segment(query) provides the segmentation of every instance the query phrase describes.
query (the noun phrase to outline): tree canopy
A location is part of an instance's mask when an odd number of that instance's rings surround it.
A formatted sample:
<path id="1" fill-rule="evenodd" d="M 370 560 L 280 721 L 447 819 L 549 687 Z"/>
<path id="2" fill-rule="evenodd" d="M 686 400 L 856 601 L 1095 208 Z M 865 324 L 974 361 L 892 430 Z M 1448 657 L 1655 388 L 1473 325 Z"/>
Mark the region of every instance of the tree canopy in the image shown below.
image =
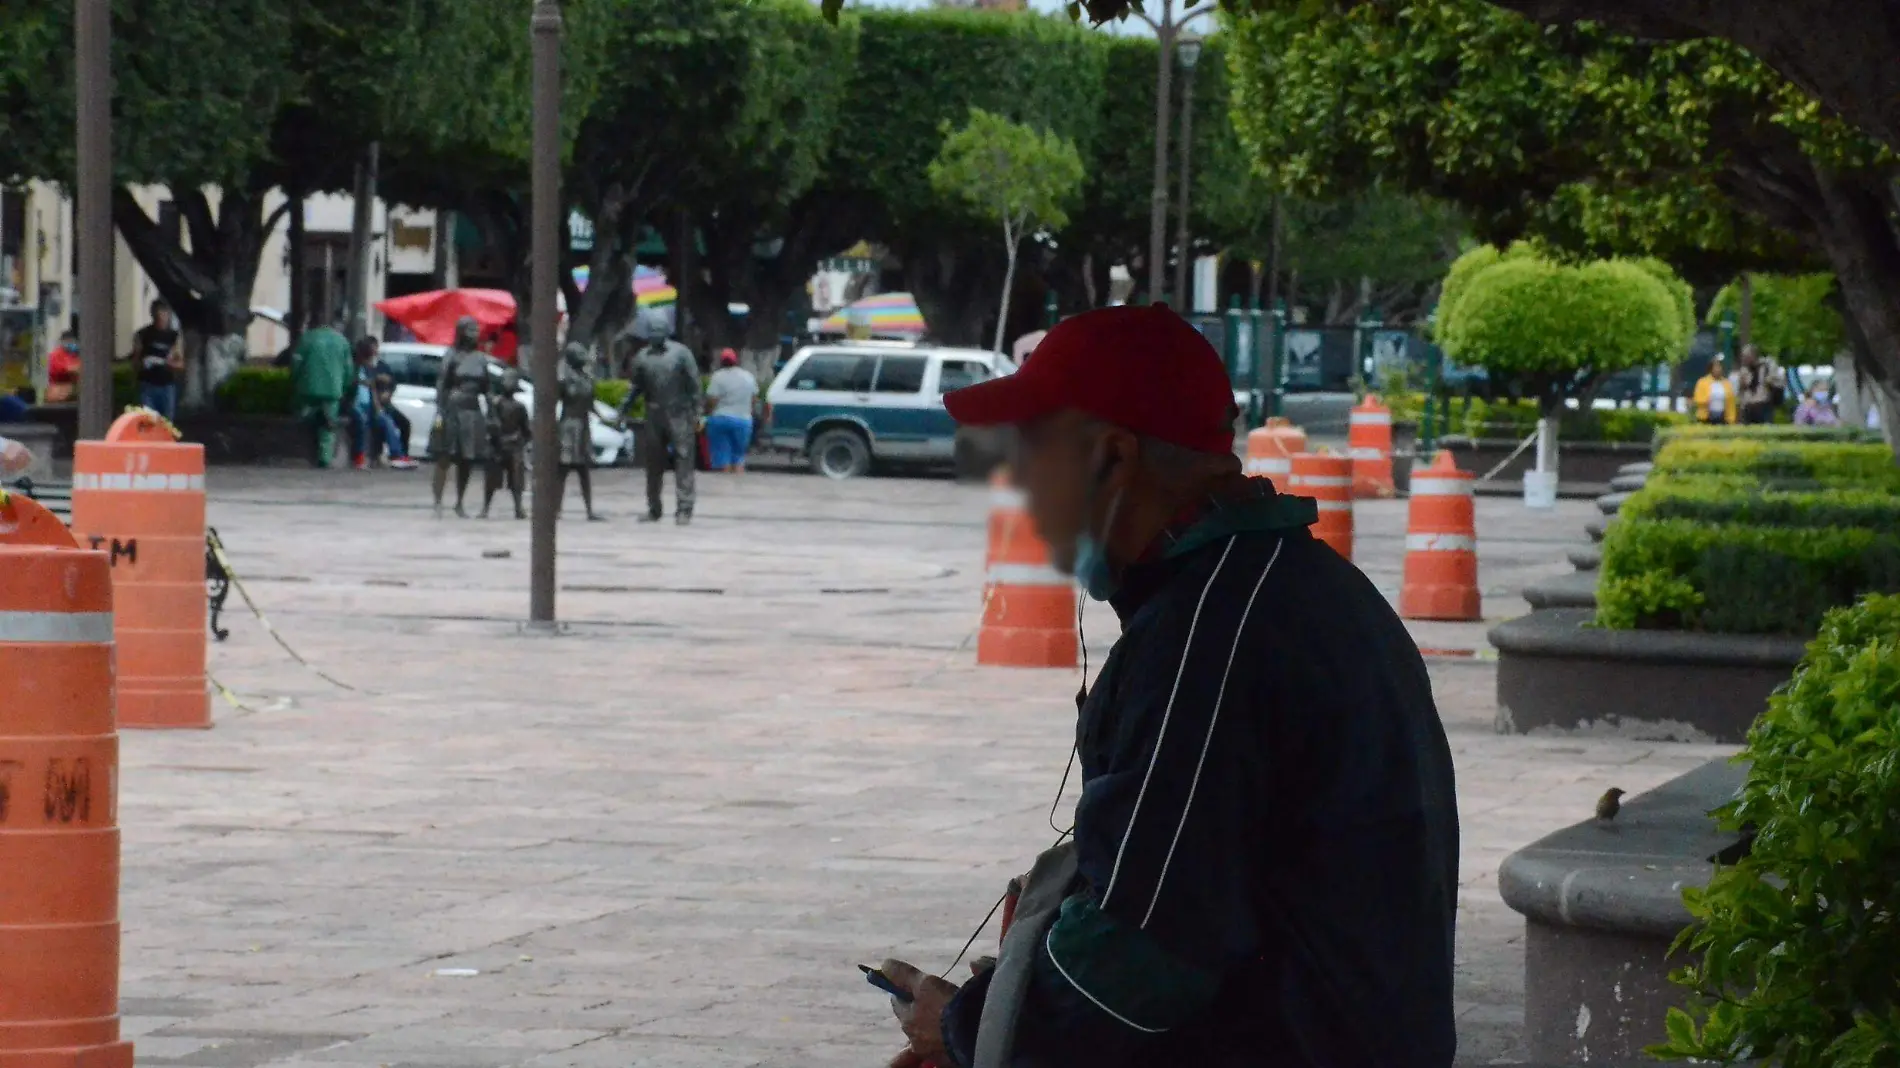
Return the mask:
<path id="1" fill-rule="evenodd" d="M 1751 279 L 1751 341 L 1767 354 L 1786 364 L 1830 364 L 1848 346 L 1842 320 L 1836 305 L 1836 288 L 1833 276 L 1825 272 L 1800 275 L 1754 275 Z M 1713 326 L 1731 314 L 1739 319 L 1742 308 L 1740 280 L 1725 285 L 1714 297 L 1706 320 Z"/>
<path id="2" fill-rule="evenodd" d="M 993 348 L 1002 351 L 1020 242 L 1024 236 L 1044 228 L 1059 229 L 1067 223 L 1067 212 L 1083 181 L 1083 166 L 1074 144 L 1061 136 L 973 107 L 967 123 L 947 136 L 927 171 L 932 186 L 940 195 L 967 208 L 1002 231 L 1007 260 Z"/>
<path id="3" fill-rule="evenodd" d="M 1470 211 L 1483 237 L 1502 241 L 1528 234 L 1562 256 L 1656 255 L 1703 284 L 1723 281 L 1742 269 L 1835 270 L 1859 362 L 1877 382 L 1900 382 L 1900 244 L 1887 220 L 1893 209 L 1893 158 L 1883 147 L 1826 113 L 1815 100 L 1738 47 L 1716 40 L 1638 41 L 1591 25 L 1544 27 L 1479 0 L 1427 0 L 1350 7 L 1281 0 L 1235 20 L 1236 120 L 1269 178 L 1301 192 L 1340 195 L 1380 182 L 1449 199 Z"/>

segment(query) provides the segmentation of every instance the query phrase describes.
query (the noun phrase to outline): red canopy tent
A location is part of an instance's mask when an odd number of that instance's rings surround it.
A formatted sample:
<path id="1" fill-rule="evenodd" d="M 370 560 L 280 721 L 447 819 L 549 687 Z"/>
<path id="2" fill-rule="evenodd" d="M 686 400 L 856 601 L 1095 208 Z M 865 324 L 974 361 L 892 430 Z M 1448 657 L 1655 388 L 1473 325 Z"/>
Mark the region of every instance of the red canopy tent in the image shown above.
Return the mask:
<path id="1" fill-rule="evenodd" d="M 483 337 L 495 339 L 493 354 L 499 358 L 513 362 L 519 343 L 515 326 L 517 307 L 513 295 L 507 291 L 490 289 L 456 289 L 425 292 L 378 302 L 375 307 L 390 319 L 403 325 L 421 341 L 432 344 L 453 344 L 456 323 L 463 316 L 472 316 L 481 327 Z"/>

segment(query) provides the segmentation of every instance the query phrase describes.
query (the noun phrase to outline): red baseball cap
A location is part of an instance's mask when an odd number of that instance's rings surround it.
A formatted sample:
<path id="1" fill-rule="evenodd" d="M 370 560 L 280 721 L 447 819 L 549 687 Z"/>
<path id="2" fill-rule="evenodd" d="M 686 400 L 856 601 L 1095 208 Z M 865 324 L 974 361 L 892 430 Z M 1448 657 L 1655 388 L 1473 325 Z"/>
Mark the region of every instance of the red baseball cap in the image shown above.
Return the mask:
<path id="1" fill-rule="evenodd" d="M 1165 304 L 1105 308 L 1073 316 L 1052 328 L 1016 373 L 950 392 L 943 398 L 950 415 L 965 426 L 1015 425 L 1071 408 L 1134 432 L 1192 450 L 1217 454 L 1233 452 L 1234 398 L 1224 363 L 1207 340 L 1190 324 Z"/>

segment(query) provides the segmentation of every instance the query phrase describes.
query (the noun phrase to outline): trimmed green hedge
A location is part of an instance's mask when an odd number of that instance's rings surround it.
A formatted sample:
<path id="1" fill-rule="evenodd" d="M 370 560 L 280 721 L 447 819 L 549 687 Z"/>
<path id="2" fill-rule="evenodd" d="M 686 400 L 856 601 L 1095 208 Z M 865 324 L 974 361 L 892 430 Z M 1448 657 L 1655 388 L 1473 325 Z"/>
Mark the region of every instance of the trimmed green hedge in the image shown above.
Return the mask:
<path id="1" fill-rule="evenodd" d="M 1849 604 L 1868 593 L 1900 593 L 1900 529 L 1777 527 L 1734 523 L 1708 524 L 1686 519 L 1618 519 L 1605 535 L 1598 595 L 1598 625 L 1615 629 L 1680 629 L 1742 634 L 1813 634 L 1827 610 Z"/>
<path id="2" fill-rule="evenodd" d="M 1677 426 L 1688 422 L 1684 414 L 1630 408 L 1566 410 L 1559 418 L 1559 439 L 1564 441 L 1648 443 L 1660 428 Z M 1537 404 L 1526 400 L 1473 401 L 1461 414 L 1454 414 L 1453 427 L 1469 438 L 1527 437 L 1535 428 L 1540 415 Z"/>
<path id="3" fill-rule="evenodd" d="M 283 367 L 239 367 L 219 385 L 215 394 L 218 410 L 231 414 L 252 415 L 289 414 L 293 408 L 294 394 L 291 372 Z"/>
<path id="4" fill-rule="evenodd" d="M 1878 443 L 1883 440 L 1880 431 L 1859 427 L 1826 427 L 1785 424 L 1717 426 L 1686 422 L 1670 427 L 1658 434 L 1655 444 L 1658 452 L 1673 441 L 1688 438 L 1746 441 L 1789 442 Z"/>
<path id="5" fill-rule="evenodd" d="M 1829 489 L 1818 486 L 1800 491 L 1755 485 L 1744 475 L 1657 479 L 1636 494 L 1619 510 L 1619 519 L 1642 520 L 1681 519 L 1710 524 L 1733 523 L 1755 526 L 1811 528 L 1834 527 L 1867 527 L 1900 532 L 1900 496 L 1876 489 L 1856 488 Z"/>
<path id="6" fill-rule="evenodd" d="M 1649 1051 L 1663 1057 L 1724 1064 L 1744 1060 L 1797 1068 L 1848 1068 L 1891 1063 L 1895 1046 L 1894 961 L 1900 957 L 1900 928 L 1892 920 L 1891 904 L 1900 861 L 1894 806 L 1900 785 L 1900 597 L 1871 597 L 1828 614 L 1789 685 L 1772 697 L 1741 755 L 1751 766 L 1739 796 L 1714 814 L 1725 831 L 1752 831 L 1749 851 L 1731 867 L 1719 868 L 1705 889 L 1684 890 L 1684 902 L 1695 922 L 1679 936 L 1671 955 L 1685 950 L 1690 962 L 1674 979 L 1696 993 L 1689 1010 L 1670 1010 L 1666 1044 Z"/>
<path id="7" fill-rule="evenodd" d="M 1883 444 L 1842 444 L 1833 442 L 1686 437 L 1673 439 L 1655 455 L 1655 472 L 1666 474 L 1745 474 L 1760 479 L 1812 479 L 1830 483 L 1848 481 L 1900 489 L 1900 467 L 1896 467 L 1893 453 Z"/>

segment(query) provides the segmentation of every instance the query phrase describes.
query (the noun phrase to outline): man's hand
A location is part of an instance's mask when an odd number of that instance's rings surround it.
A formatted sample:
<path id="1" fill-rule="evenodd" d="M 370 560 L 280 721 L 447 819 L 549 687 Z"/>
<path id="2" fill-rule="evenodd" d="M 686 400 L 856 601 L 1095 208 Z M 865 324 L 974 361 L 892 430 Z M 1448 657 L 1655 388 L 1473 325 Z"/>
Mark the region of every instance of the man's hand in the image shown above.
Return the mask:
<path id="1" fill-rule="evenodd" d="M 941 1068 L 950 1068 L 951 1063 L 941 1035 L 941 1018 L 946 1006 L 959 990 L 956 985 L 938 977 L 930 976 L 903 961 L 886 960 L 880 969 L 893 984 L 911 995 L 909 1003 L 893 997 L 893 1011 L 909 1042 L 908 1048 L 891 1061 L 890 1068 L 921 1068 L 929 1063 Z"/>

